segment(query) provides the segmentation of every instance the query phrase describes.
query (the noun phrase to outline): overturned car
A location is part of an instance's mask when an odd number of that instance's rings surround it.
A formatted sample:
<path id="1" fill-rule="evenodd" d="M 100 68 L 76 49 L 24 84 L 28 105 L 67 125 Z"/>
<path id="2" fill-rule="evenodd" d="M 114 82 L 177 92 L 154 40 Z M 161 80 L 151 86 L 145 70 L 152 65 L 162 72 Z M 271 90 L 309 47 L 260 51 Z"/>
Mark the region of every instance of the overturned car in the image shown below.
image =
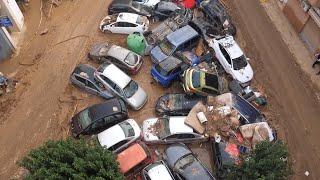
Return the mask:
<path id="1" fill-rule="evenodd" d="M 233 35 L 233 37 L 236 33 L 236 27 L 232 24 L 231 19 L 226 10 L 219 0 L 206 0 L 201 2 L 200 6 L 202 10 L 206 16 L 207 21 L 211 24 L 211 28 L 219 31 L 224 33 L 225 34 Z"/>
<path id="2" fill-rule="evenodd" d="M 184 9 L 183 11 L 179 11 L 181 12 L 177 15 L 166 20 L 160 24 L 150 32 L 144 34 L 146 38 L 147 42 L 148 45 L 153 46 L 157 44 L 161 41 L 169 34 L 183 26 L 187 25 L 187 23 L 191 20 L 193 15 L 192 11 L 188 9 Z"/>

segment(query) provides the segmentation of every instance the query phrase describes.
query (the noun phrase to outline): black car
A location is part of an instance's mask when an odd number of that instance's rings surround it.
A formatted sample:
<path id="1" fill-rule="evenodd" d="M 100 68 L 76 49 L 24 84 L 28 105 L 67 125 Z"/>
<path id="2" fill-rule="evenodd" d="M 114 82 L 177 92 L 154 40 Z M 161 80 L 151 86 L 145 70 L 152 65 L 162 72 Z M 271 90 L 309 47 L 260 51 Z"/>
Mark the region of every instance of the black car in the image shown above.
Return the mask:
<path id="1" fill-rule="evenodd" d="M 110 92 L 103 87 L 98 85 L 100 84 L 95 80 L 94 76 L 94 72 L 97 70 L 95 68 L 89 65 L 83 64 L 81 64 L 77 66 L 71 74 L 70 79 L 71 83 L 80 88 L 92 94 L 101 96 L 102 97 L 106 99 L 109 99 L 114 97 Z"/>
<path id="2" fill-rule="evenodd" d="M 128 113 L 125 104 L 122 100 L 117 98 L 113 98 L 101 104 L 97 104 L 87 108 L 78 113 L 72 117 L 71 122 L 71 129 L 73 137 L 78 137 L 81 135 L 89 135 L 96 134 L 118 123 L 119 123 L 128 118 Z"/>
<path id="3" fill-rule="evenodd" d="M 212 175 L 207 169 L 185 144 L 181 143 L 180 143 L 169 146 L 165 151 L 165 155 L 164 157 L 169 166 L 173 171 L 174 175 L 178 177 L 178 179 L 185 180 L 215 180 L 215 179 Z"/>
<path id="4" fill-rule="evenodd" d="M 124 12 L 133 13 L 149 17 L 151 16 L 151 8 L 148 7 L 140 4 L 134 1 L 130 0 L 113 0 L 109 6 L 108 9 L 108 14 L 110 15 Z"/>
<path id="5" fill-rule="evenodd" d="M 240 160 L 240 153 L 245 154 L 243 153 L 247 153 L 248 149 L 245 147 L 237 145 L 232 143 L 220 142 L 218 143 L 214 141 L 216 140 L 211 140 L 210 143 L 211 143 L 212 151 L 213 155 L 212 155 L 215 168 L 216 176 L 220 179 L 226 179 L 227 176 L 230 171 L 229 167 L 235 165 L 239 164 Z"/>
<path id="6" fill-rule="evenodd" d="M 206 15 L 206 19 L 210 22 L 212 28 L 215 29 L 220 30 L 220 31 L 233 36 L 236 34 L 236 27 L 232 24 L 231 19 L 226 10 L 219 0 L 206 0 L 201 2 L 200 6 L 202 10 L 205 14 Z"/>
<path id="7" fill-rule="evenodd" d="M 154 19 L 159 20 L 164 20 L 168 18 L 177 14 L 181 14 L 178 12 L 182 12 L 184 11 L 183 9 L 185 8 L 181 7 L 180 7 L 176 4 L 172 2 L 162 1 L 161 0 L 154 8 L 154 10 L 153 15 Z"/>
<path id="8" fill-rule="evenodd" d="M 157 102 L 155 110 L 156 110 L 156 114 L 161 116 L 165 115 L 172 116 L 186 116 L 195 105 L 200 101 L 205 101 L 205 97 L 193 95 L 191 95 L 184 93 L 168 93 L 158 98 Z"/>

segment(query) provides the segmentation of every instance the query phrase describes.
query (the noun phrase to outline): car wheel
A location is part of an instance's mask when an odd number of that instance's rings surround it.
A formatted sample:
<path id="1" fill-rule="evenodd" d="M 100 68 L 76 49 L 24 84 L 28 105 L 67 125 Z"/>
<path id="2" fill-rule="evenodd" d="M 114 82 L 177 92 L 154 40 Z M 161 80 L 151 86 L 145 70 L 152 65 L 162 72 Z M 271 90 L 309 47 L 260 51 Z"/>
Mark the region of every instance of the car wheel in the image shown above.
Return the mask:
<path id="1" fill-rule="evenodd" d="M 104 33 L 108 34 L 112 34 L 113 33 L 109 30 L 105 30 Z"/>

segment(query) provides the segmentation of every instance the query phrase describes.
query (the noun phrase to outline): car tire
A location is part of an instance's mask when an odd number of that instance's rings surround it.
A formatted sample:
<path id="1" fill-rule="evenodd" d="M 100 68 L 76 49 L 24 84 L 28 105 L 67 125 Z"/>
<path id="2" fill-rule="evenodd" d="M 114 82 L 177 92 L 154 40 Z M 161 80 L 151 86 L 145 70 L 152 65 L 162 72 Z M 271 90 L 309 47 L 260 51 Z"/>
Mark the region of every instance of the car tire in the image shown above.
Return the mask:
<path id="1" fill-rule="evenodd" d="M 109 30 L 105 30 L 104 33 L 108 34 L 112 34 L 113 33 Z"/>

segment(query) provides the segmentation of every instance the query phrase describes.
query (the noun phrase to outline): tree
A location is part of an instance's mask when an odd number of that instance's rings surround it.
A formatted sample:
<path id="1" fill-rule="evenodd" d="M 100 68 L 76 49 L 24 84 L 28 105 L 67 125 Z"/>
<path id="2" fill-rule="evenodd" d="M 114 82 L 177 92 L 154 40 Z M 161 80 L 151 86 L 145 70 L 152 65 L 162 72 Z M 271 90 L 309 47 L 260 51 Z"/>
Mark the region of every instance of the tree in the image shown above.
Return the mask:
<path id="1" fill-rule="evenodd" d="M 48 141 L 42 146 L 36 149 L 30 151 L 30 153 L 19 162 L 19 166 L 26 168 L 30 172 L 25 179 L 98 179 L 119 180 L 124 179 L 123 175 L 119 171 L 118 165 L 112 152 L 105 150 L 95 142 L 86 142 L 83 140 L 78 140 L 66 139 L 68 140 Z"/>
<path id="2" fill-rule="evenodd" d="M 229 168 L 230 172 L 227 179 L 245 179 L 266 180 L 276 180 L 287 179 L 291 174 L 291 167 L 287 159 L 289 154 L 287 149 L 283 142 L 279 141 L 271 142 L 267 141 L 263 141 L 257 145 L 250 155 L 242 157 L 243 163 L 239 166 L 234 165 Z"/>

